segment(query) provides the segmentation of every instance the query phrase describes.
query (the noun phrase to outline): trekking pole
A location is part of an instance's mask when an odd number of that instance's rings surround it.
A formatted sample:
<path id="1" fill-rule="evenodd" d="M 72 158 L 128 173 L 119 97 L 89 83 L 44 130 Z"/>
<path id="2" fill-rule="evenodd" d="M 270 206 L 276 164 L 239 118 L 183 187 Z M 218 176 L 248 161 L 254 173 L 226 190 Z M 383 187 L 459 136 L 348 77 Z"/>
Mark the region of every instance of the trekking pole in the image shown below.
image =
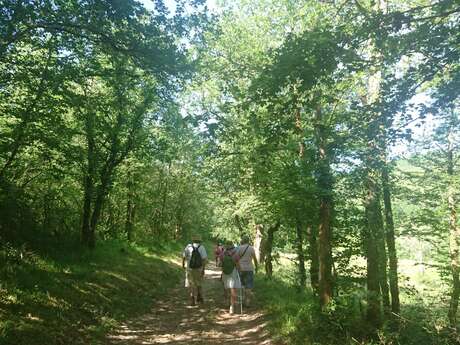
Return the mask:
<path id="1" fill-rule="evenodd" d="M 238 277 L 240 288 L 238 292 L 238 301 L 240 305 L 240 314 L 243 314 L 243 302 L 244 298 L 243 293 L 243 288 L 240 276 L 240 274 L 238 271 Z"/>
<path id="2" fill-rule="evenodd" d="M 243 314 L 243 310 L 244 296 L 244 291 L 245 293 L 244 289 L 245 290 L 243 286 L 241 286 L 241 294 L 240 292 L 241 296 L 241 314 Z"/>

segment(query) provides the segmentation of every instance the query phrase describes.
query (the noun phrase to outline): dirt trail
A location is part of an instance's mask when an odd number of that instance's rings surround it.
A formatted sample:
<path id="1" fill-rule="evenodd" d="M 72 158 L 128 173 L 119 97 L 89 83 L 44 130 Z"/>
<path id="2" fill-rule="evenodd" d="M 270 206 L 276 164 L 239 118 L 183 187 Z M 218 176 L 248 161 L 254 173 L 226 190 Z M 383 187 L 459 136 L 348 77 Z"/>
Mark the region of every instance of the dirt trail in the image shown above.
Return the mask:
<path id="1" fill-rule="evenodd" d="M 244 310 L 242 315 L 236 314 L 229 314 L 223 299 L 222 285 L 219 279 L 221 274 L 213 263 L 206 271 L 204 286 L 204 293 L 205 303 L 198 306 L 189 306 L 185 288 L 179 287 L 172 290 L 169 296 L 155 303 L 152 307 L 151 312 L 137 319 L 127 322 L 114 332 L 108 336 L 108 344 L 118 345 L 157 344 L 215 344 L 224 345 L 229 344 L 252 345 L 275 345 L 276 343 L 271 340 L 266 329 L 267 318 L 258 308 L 254 307 Z"/>

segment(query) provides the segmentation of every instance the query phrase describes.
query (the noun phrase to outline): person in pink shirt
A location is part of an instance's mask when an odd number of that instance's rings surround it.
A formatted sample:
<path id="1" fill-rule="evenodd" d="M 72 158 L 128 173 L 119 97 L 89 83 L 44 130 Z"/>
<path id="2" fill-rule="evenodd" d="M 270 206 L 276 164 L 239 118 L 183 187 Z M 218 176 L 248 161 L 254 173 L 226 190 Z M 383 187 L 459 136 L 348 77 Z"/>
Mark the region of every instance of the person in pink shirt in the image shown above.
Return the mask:
<path id="1" fill-rule="evenodd" d="M 221 256 L 224 250 L 224 247 L 221 242 L 218 242 L 216 246 L 214 251 L 215 257 L 216 266 L 219 267 L 220 267 L 222 263 L 221 260 Z"/>

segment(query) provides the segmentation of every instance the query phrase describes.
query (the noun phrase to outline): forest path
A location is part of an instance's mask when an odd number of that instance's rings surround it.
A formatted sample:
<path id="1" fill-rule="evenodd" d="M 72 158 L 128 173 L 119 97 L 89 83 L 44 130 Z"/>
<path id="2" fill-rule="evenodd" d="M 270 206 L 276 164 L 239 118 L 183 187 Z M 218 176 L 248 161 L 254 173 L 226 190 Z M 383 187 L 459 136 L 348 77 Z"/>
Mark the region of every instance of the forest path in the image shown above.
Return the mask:
<path id="1" fill-rule="evenodd" d="M 189 306 L 186 290 L 182 285 L 171 290 L 169 295 L 154 303 L 150 313 L 129 321 L 122 325 L 107 337 L 107 343 L 115 345 L 166 344 L 215 344 L 224 345 L 228 344 L 251 345 L 272 345 L 276 344 L 270 337 L 266 328 L 267 316 L 256 306 L 243 310 L 243 314 L 228 314 L 228 308 L 224 302 L 222 284 L 220 280 L 220 271 L 214 263 L 210 263 L 206 272 L 203 290 L 205 302 L 197 306 Z"/>

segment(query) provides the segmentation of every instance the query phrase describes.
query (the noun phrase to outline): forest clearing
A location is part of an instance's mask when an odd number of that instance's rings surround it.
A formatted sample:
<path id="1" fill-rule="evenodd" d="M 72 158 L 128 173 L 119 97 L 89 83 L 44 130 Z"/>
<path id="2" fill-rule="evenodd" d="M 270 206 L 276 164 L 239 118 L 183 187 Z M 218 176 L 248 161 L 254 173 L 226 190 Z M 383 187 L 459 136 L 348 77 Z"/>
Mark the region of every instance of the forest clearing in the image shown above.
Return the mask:
<path id="1" fill-rule="evenodd" d="M 460 287 L 460 0 L 0 0 L 0 345 L 107 344 L 206 344 L 219 343 L 309 345 L 451 345 L 460 343 L 458 311 Z M 238 315 L 237 302 L 251 306 Z"/>

